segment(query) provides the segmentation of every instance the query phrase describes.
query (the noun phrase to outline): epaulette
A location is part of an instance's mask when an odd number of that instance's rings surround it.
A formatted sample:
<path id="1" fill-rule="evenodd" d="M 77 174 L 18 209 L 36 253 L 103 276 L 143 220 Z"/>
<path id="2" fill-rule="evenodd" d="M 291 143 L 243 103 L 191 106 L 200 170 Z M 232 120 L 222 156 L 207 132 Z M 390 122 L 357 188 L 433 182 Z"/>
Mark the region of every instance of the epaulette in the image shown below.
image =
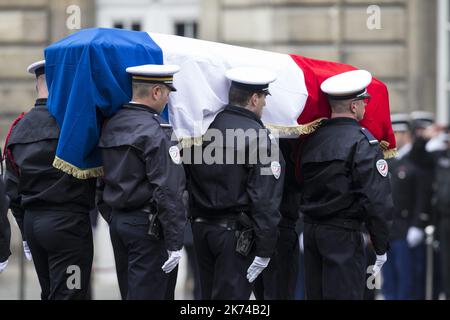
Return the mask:
<path id="1" fill-rule="evenodd" d="M 363 127 L 360 130 L 365 136 L 369 142 L 370 145 L 375 145 L 379 144 L 379 142 L 370 132 L 370 131 Z"/>
<path id="2" fill-rule="evenodd" d="M 159 123 L 160 127 L 165 128 L 172 128 L 172 125 L 165 122 L 162 121 L 164 121 L 159 114 L 155 114 L 153 115 L 155 120 Z"/>

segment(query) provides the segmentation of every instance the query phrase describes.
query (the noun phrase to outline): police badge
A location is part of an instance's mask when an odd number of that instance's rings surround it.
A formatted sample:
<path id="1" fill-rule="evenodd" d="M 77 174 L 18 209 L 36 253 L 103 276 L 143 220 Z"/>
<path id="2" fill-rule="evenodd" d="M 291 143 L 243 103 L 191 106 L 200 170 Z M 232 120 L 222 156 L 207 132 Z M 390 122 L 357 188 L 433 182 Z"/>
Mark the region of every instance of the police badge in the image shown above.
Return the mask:
<path id="1" fill-rule="evenodd" d="M 272 173 L 276 179 L 280 179 L 279 178 L 281 174 L 281 166 L 279 162 L 277 161 L 272 161 L 271 164 L 271 169 Z"/>
<path id="2" fill-rule="evenodd" d="M 172 160 L 175 164 L 180 164 L 181 162 L 180 150 L 179 149 L 177 146 L 171 146 L 169 150 L 169 154 Z"/>
<path id="3" fill-rule="evenodd" d="M 388 173 L 388 166 L 387 162 L 383 159 L 381 159 L 376 162 L 376 167 L 379 173 L 384 177 L 386 177 Z"/>

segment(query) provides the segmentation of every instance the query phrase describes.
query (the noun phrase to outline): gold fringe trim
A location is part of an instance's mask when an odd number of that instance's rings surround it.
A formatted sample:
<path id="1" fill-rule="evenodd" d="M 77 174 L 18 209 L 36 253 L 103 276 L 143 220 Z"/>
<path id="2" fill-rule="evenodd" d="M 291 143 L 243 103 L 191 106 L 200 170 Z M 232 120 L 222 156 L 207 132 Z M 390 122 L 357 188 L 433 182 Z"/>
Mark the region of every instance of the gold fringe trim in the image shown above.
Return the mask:
<path id="1" fill-rule="evenodd" d="M 304 127 L 300 125 L 296 126 L 285 126 L 279 125 L 267 124 L 266 127 L 272 131 L 276 131 L 282 134 L 291 135 L 300 135 L 305 134 L 305 129 Z"/>
<path id="2" fill-rule="evenodd" d="M 312 133 L 321 125 L 322 120 L 327 118 L 319 118 L 307 124 L 294 126 L 275 125 L 271 124 L 267 124 L 266 127 L 271 130 L 276 130 L 283 134 L 290 135 L 304 135 Z M 179 140 L 182 148 L 188 148 L 193 145 L 198 146 L 202 145 L 203 141 L 203 136 L 199 136 L 193 137 L 185 136 L 187 137 L 180 137 Z"/>
<path id="3" fill-rule="evenodd" d="M 292 135 L 292 134 L 303 135 L 310 134 L 314 132 L 319 126 L 320 128 L 321 123 L 325 118 L 320 118 L 308 123 L 303 125 L 291 126 L 276 125 L 270 124 L 268 124 L 265 126 L 271 130 L 276 130 L 283 134 Z"/>
<path id="4" fill-rule="evenodd" d="M 272 130 L 279 130 L 281 133 L 289 135 L 295 134 L 300 135 L 304 135 L 313 133 L 320 126 L 322 121 L 328 118 L 319 118 L 307 124 L 295 126 L 291 126 L 273 125 L 268 124 L 266 127 Z M 194 145 L 197 146 L 202 145 L 203 141 L 203 136 L 191 137 L 186 136 L 179 138 L 180 143 L 182 148 L 188 148 Z M 383 140 L 379 143 L 385 159 L 393 158 L 397 156 L 397 148 L 389 149 L 389 142 Z M 79 171 L 85 171 L 68 164 L 59 158 L 55 158 L 54 166 L 58 168 L 55 164 L 58 160 L 67 165 Z M 103 173 L 102 167 L 88 170 L 95 170 L 99 169 Z M 79 177 L 77 175 L 73 174 L 75 177 Z M 100 176 L 104 174 L 101 172 Z M 60 169 L 66 172 L 66 170 Z M 87 179 L 85 178 L 79 178 L 82 179 Z M 71 172 L 67 172 L 71 174 Z"/>
<path id="5" fill-rule="evenodd" d="M 383 154 L 385 159 L 393 158 L 397 156 L 397 150 L 396 148 L 392 148 L 394 149 L 383 150 Z"/>
<path id="6" fill-rule="evenodd" d="M 198 146 L 202 145 L 203 141 L 203 136 L 198 136 L 196 137 L 183 137 L 179 138 L 180 143 L 183 149 L 184 148 L 188 148 L 192 146 L 193 145 Z"/>
<path id="7" fill-rule="evenodd" d="M 389 149 L 389 147 L 390 143 L 384 140 L 381 140 L 380 142 L 380 146 L 383 152 L 384 158 L 386 159 L 393 158 L 397 156 L 397 149 L 395 148 Z"/>
<path id="8" fill-rule="evenodd" d="M 103 171 L 103 167 L 99 167 L 87 169 L 81 169 L 67 162 L 56 156 L 53 162 L 53 166 L 58 169 L 79 179 L 86 179 L 99 177 L 104 175 Z"/>

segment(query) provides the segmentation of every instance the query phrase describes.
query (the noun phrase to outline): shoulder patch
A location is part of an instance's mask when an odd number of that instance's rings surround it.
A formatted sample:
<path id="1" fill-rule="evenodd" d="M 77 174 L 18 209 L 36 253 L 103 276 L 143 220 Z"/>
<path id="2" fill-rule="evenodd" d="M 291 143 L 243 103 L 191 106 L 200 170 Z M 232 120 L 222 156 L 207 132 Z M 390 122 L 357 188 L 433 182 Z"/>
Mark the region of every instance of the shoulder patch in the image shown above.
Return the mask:
<path id="1" fill-rule="evenodd" d="M 370 145 L 375 145 L 379 144 L 379 142 L 370 132 L 370 131 L 363 127 L 360 130 L 364 135 L 367 139 Z"/>
<path id="2" fill-rule="evenodd" d="M 277 161 L 272 161 L 271 164 L 271 169 L 272 173 L 275 178 L 275 179 L 279 179 L 281 174 L 281 166 L 279 162 Z"/>
<path id="3" fill-rule="evenodd" d="M 381 176 L 386 177 L 388 174 L 388 166 L 387 162 L 383 159 L 381 159 L 376 162 L 376 167 Z"/>
<path id="4" fill-rule="evenodd" d="M 173 162 L 178 165 L 181 164 L 181 157 L 179 148 L 176 146 L 171 146 L 169 149 L 169 154 Z"/>

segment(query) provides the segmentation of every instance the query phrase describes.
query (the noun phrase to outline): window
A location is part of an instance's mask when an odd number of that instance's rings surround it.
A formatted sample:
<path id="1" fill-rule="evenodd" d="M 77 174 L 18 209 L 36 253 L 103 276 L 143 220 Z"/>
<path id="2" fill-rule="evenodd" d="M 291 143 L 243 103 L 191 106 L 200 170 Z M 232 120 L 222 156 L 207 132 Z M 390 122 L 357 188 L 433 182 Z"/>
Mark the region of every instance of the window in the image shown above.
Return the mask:
<path id="1" fill-rule="evenodd" d="M 141 23 L 139 22 L 133 21 L 135 22 L 132 22 L 131 26 L 131 30 L 137 31 L 141 31 L 142 27 L 141 29 Z"/>
<path id="2" fill-rule="evenodd" d="M 113 23 L 113 28 L 122 29 L 124 28 L 124 26 L 123 22 L 117 22 L 117 21 Z"/>
<path id="3" fill-rule="evenodd" d="M 174 28 L 175 28 L 175 32 L 174 32 L 176 35 L 188 37 L 193 38 L 197 38 L 198 32 L 197 28 L 198 30 L 197 22 L 193 21 L 194 22 L 176 22 Z"/>
<path id="4" fill-rule="evenodd" d="M 117 20 L 113 22 L 113 28 L 124 29 L 132 30 L 137 31 L 141 31 L 142 29 L 142 25 L 141 21 L 136 20 L 130 21 L 121 20 Z"/>

